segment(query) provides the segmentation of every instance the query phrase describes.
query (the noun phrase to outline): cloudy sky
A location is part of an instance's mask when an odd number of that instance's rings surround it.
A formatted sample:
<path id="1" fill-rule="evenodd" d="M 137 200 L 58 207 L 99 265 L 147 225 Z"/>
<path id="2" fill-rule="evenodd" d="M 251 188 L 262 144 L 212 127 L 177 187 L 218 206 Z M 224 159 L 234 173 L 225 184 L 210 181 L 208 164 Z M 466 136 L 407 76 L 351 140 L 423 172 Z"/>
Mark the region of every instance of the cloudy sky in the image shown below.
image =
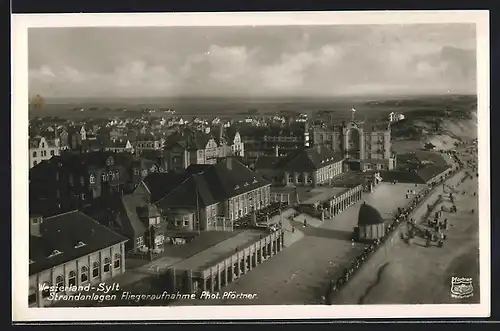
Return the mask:
<path id="1" fill-rule="evenodd" d="M 178 27 L 88 28 L 30 28 L 29 33 L 29 74 L 30 94 L 41 94 L 47 97 L 145 97 L 191 95 L 222 96 L 317 96 L 406 94 L 411 93 L 476 93 L 476 80 L 475 27 L 468 24 L 435 24 L 428 25 L 297 26 L 279 27 Z"/>

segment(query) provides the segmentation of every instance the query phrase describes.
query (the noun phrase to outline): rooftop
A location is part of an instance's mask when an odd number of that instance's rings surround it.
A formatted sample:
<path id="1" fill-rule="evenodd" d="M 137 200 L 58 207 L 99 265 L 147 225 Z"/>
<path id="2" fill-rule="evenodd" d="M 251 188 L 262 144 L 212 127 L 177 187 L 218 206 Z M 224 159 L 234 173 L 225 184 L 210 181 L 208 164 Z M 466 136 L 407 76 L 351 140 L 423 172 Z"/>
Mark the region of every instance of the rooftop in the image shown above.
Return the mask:
<path id="1" fill-rule="evenodd" d="M 143 181 L 151 194 L 151 200 L 161 206 L 167 208 L 170 206 L 185 207 L 206 206 L 234 197 L 264 186 L 270 185 L 270 182 L 244 165 L 232 158 L 227 159 L 214 165 L 193 165 L 187 168 L 185 172 L 180 174 L 174 173 L 160 173 L 148 175 Z"/>
<path id="2" fill-rule="evenodd" d="M 312 189 L 308 192 L 311 195 L 302 202 L 301 200 L 302 205 L 303 204 L 313 204 L 317 202 L 322 202 L 338 196 L 349 190 L 349 188 L 341 187 L 322 187 L 320 188 L 316 188 Z"/>
<path id="3" fill-rule="evenodd" d="M 364 226 L 377 224 L 384 223 L 384 220 L 381 215 L 379 211 L 370 205 L 364 203 L 360 205 L 358 217 L 358 225 L 360 226 Z"/>
<path id="4" fill-rule="evenodd" d="M 324 146 L 318 146 L 320 147 L 306 148 L 301 148 L 288 154 L 288 155 L 281 157 L 273 157 L 271 156 L 259 157 L 256 162 L 255 169 L 275 169 L 286 170 L 296 172 L 306 172 L 318 169 L 343 160 L 342 155 L 334 152 L 330 149 Z"/>
<path id="5" fill-rule="evenodd" d="M 32 262 L 29 266 L 29 273 L 30 275 L 46 270 L 64 263 L 95 252 L 128 240 L 128 239 L 116 233 L 79 211 L 72 211 L 67 213 L 61 214 L 43 219 L 40 230 L 41 236 L 30 235 L 29 246 L 29 257 Z"/>
<path id="6" fill-rule="evenodd" d="M 185 270 L 202 271 L 218 263 L 235 254 L 236 250 L 241 250 L 246 248 L 266 235 L 267 235 L 267 232 L 256 230 L 244 230 L 231 237 L 224 240 L 172 266 L 175 269 Z"/>

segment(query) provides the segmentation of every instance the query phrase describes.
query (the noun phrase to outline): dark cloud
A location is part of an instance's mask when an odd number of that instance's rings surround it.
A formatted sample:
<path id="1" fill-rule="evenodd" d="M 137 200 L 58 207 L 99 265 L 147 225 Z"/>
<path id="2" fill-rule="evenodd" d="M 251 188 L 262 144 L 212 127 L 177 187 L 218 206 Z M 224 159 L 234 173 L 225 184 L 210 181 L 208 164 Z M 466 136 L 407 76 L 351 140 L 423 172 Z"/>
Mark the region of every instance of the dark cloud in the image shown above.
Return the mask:
<path id="1" fill-rule="evenodd" d="M 389 25 L 234 27 L 154 27 L 112 28 L 30 28 L 29 33 L 29 45 L 30 93 L 65 96 L 99 96 L 103 95 L 122 96 L 126 95 L 141 96 L 191 94 L 225 95 L 276 95 L 289 94 L 324 95 L 398 92 L 402 90 L 417 93 L 425 91 L 444 92 L 475 92 L 476 61 L 474 24 L 428 24 L 424 25 Z"/>

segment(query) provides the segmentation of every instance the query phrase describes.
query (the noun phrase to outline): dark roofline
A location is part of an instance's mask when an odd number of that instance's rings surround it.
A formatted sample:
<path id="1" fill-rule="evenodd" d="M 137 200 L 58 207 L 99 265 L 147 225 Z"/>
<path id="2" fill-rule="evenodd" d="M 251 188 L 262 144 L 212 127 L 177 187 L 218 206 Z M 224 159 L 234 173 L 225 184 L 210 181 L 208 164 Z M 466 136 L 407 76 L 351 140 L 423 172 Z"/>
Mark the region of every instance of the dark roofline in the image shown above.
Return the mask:
<path id="1" fill-rule="evenodd" d="M 78 213 L 85 218 L 91 221 L 96 225 L 96 229 L 106 231 L 114 236 L 120 240 L 115 240 L 103 247 L 97 247 L 92 251 L 87 251 L 83 250 L 81 255 L 68 255 L 64 255 L 65 252 L 63 252 L 58 259 L 53 260 L 55 263 L 50 263 L 42 264 L 35 261 L 29 268 L 29 276 L 69 262 L 78 259 L 82 257 L 99 251 L 108 247 L 123 243 L 128 241 L 129 239 L 118 233 L 108 228 L 80 210 L 73 210 L 67 212 L 55 215 L 49 217 L 43 218 L 43 222 L 44 221 L 60 217 L 66 215 L 74 213 Z M 40 265 L 45 265 L 41 268 Z M 50 257 L 46 257 L 47 260 Z M 30 239 L 31 241 L 31 234 Z"/>

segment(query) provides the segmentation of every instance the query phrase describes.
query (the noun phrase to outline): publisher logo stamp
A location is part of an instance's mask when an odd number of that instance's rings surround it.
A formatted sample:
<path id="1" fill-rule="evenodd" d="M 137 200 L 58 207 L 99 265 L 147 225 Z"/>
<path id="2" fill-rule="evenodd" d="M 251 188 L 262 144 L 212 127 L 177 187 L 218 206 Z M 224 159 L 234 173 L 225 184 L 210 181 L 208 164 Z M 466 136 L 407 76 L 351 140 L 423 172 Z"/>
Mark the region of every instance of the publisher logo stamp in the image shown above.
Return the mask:
<path id="1" fill-rule="evenodd" d="M 452 277 L 451 282 L 451 297 L 461 299 L 471 297 L 473 296 L 473 292 L 474 290 L 473 285 L 472 278 L 464 277 Z"/>

